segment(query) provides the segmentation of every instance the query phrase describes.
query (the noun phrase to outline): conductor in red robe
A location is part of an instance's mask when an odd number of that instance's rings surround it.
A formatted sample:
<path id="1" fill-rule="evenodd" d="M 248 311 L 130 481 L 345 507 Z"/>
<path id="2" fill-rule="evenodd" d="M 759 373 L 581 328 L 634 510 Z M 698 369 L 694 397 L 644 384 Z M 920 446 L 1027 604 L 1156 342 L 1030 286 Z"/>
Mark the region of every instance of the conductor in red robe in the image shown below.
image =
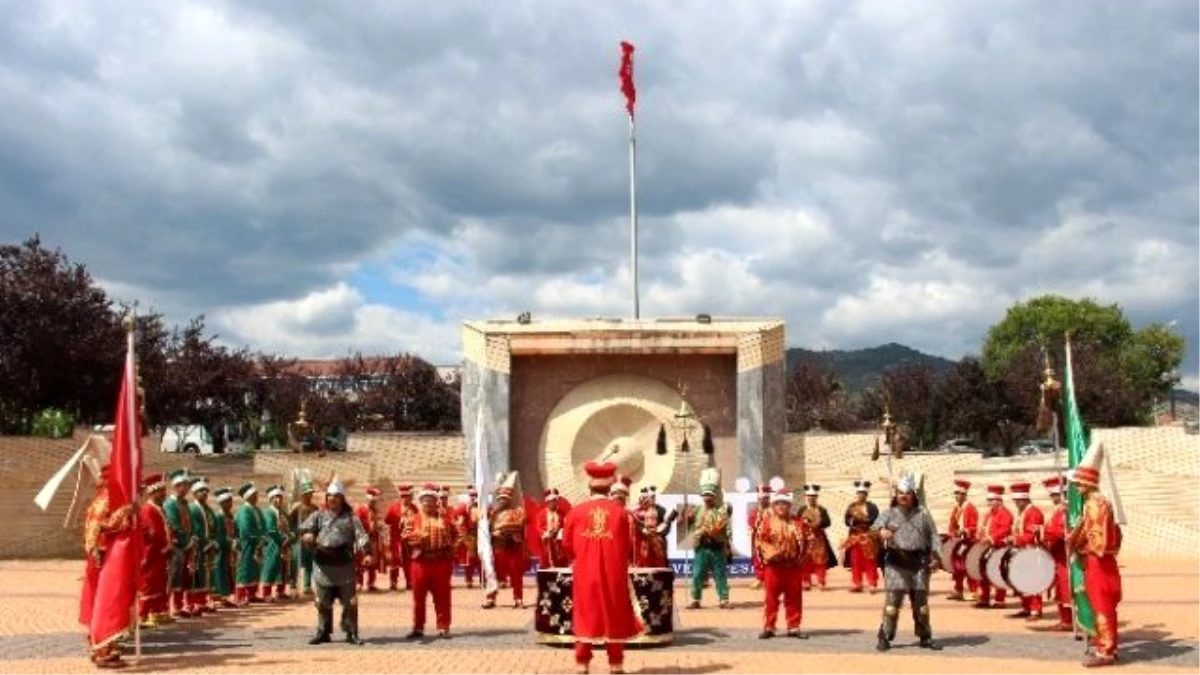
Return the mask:
<path id="1" fill-rule="evenodd" d="M 589 479 L 590 499 L 574 507 L 568 514 L 564 523 L 563 545 L 567 557 L 572 560 L 573 582 L 572 630 L 575 637 L 575 655 L 578 673 L 587 673 L 592 656 L 593 645 L 605 644 L 611 673 L 623 673 L 624 643 L 641 632 L 642 628 L 634 613 L 629 580 L 629 563 L 631 555 L 631 516 L 623 506 L 607 497 L 617 470 L 616 464 L 590 462 L 584 467 Z"/>

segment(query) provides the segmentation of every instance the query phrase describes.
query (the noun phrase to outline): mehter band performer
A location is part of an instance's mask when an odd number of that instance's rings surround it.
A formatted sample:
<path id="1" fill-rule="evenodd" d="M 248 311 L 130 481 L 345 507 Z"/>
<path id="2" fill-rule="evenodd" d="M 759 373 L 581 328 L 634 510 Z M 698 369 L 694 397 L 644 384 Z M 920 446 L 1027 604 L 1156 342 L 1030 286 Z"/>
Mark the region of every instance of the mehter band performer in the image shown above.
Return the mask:
<path id="1" fill-rule="evenodd" d="M 1122 541 L 1122 532 L 1115 518 L 1112 505 L 1099 491 L 1100 466 L 1103 460 L 1104 446 L 1095 442 L 1071 475 L 1071 481 L 1078 489 L 1084 500 L 1082 518 L 1067 539 L 1068 550 L 1081 558 L 1084 574 L 1084 585 L 1087 597 L 1095 616 L 1095 634 L 1092 640 L 1093 653 L 1083 660 L 1084 667 L 1108 666 L 1115 663 L 1118 655 L 1118 628 L 1117 607 L 1122 599 L 1122 582 L 1116 557 L 1119 553 Z"/>
<path id="2" fill-rule="evenodd" d="M 360 520 L 345 499 L 343 484 L 335 480 L 330 482 L 326 489 L 326 508 L 314 512 L 299 529 L 302 544 L 313 549 L 314 570 L 312 579 L 318 614 L 317 634 L 308 642 L 312 645 L 330 642 L 334 599 L 340 600 L 342 607 L 341 625 L 348 643 L 358 645 L 364 644 L 359 637 L 356 556 L 362 556 L 361 562 L 368 566 L 373 562 L 370 557 L 372 551 L 371 542 Z"/>
<path id="3" fill-rule="evenodd" d="M 813 586 L 813 576 L 815 575 L 818 587 L 823 592 L 826 588 L 827 570 L 837 566 L 836 556 L 828 538 L 827 530 L 831 525 L 831 519 L 825 507 L 818 504 L 820 484 L 805 484 L 805 505 L 798 514 L 806 520 L 812 532 L 813 542 L 807 557 L 807 564 L 803 567 L 804 589 L 809 591 Z"/>
<path id="4" fill-rule="evenodd" d="M 1042 482 L 1050 495 L 1053 506 L 1043 534 L 1044 541 L 1055 562 L 1055 593 L 1059 614 L 1059 621 L 1052 630 L 1060 632 L 1073 632 L 1073 616 L 1067 556 L 1065 543 L 1067 532 L 1067 506 L 1062 497 L 1063 482 L 1061 477 L 1055 476 Z"/>
<path id="5" fill-rule="evenodd" d="M 950 538 L 974 543 L 979 525 L 979 512 L 967 497 L 971 482 L 956 478 L 954 490 L 955 505 L 950 514 L 947 532 Z M 970 578 L 964 570 L 949 570 L 952 574 L 954 590 L 948 599 L 955 600 L 965 600 L 973 602 L 978 599 L 978 582 Z M 964 583 L 968 591 L 964 594 Z"/>
<path id="6" fill-rule="evenodd" d="M 615 464 L 590 462 L 584 466 L 589 478 L 590 499 L 576 506 L 567 514 L 564 524 L 563 544 L 567 557 L 572 559 L 573 591 L 572 631 L 575 638 L 575 656 L 578 673 L 587 673 L 594 644 L 605 644 L 611 673 L 623 673 L 624 644 L 643 630 L 634 612 L 629 576 L 629 564 L 632 547 L 630 536 L 632 515 L 620 504 L 608 497 L 617 469 Z"/>
<path id="7" fill-rule="evenodd" d="M 411 551 L 411 564 L 413 587 L 413 628 L 406 638 L 411 640 L 423 638 L 426 619 L 427 595 L 432 596 L 437 631 L 441 639 L 449 638 L 451 623 L 451 580 L 454 564 L 454 558 L 459 542 L 458 532 L 454 524 L 452 512 L 441 510 L 439 489 L 436 485 L 427 482 L 418 493 L 420 511 L 406 519 L 401 535 Z"/>
<path id="8" fill-rule="evenodd" d="M 765 589 L 764 626 L 759 639 L 774 638 L 779 612 L 779 600 L 782 595 L 788 637 L 805 639 L 800 630 L 803 610 L 803 570 L 814 540 L 806 519 L 792 514 L 792 494 L 782 487 L 769 495 L 771 510 L 760 514 L 755 542 L 755 554 L 762 562 Z"/>
<path id="9" fill-rule="evenodd" d="M 932 640 L 929 601 L 929 580 L 931 571 L 937 568 L 938 559 L 933 552 L 941 547 L 935 523 L 929 513 L 919 504 L 916 493 L 916 481 L 910 476 L 904 476 L 897 484 L 896 504 L 880 515 L 872 526 L 885 544 L 884 571 L 886 597 L 882 620 L 878 633 L 877 649 L 882 652 L 889 649 L 896 633 L 899 613 L 907 594 L 910 601 L 915 628 L 920 647 L 933 650 L 942 648 Z"/>
<path id="10" fill-rule="evenodd" d="M 877 520 L 879 513 L 878 507 L 868 499 L 871 481 L 855 481 L 855 501 L 848 506 L 844 515 L 844 521 L 849 533 L 842 546 L 845 551 L 844 566 L 850 568 L 852 573 L 852 585 L 850 592 L 864 592 L 864 581 L 870 585 L 872 592 L 878 587 L 878 564 L 879 542 L 877 536 L 872 530 L 872 524 Z"/>

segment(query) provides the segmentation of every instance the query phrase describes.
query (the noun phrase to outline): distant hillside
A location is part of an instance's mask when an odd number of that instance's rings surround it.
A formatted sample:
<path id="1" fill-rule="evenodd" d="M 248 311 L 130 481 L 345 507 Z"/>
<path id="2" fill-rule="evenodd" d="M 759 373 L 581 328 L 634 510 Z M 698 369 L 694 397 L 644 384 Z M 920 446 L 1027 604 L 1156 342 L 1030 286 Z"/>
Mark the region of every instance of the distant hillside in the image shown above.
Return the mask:
<path id="1" fill-rule="evenodd" d="M 937 374 L 948 372 L 955 362 L 942 357 L 926 354 L 895 342 L 877 347 L 855 350 L 814 351 L 801 348 L 791 348 L 786 351 L 789 370 L 802 361 L 814 362 L 827 366 L 836 373 L 847 388 L 852 391 L 858 391 L 878 381 L 886 370 L 908 364 L 928 364 Z"/>

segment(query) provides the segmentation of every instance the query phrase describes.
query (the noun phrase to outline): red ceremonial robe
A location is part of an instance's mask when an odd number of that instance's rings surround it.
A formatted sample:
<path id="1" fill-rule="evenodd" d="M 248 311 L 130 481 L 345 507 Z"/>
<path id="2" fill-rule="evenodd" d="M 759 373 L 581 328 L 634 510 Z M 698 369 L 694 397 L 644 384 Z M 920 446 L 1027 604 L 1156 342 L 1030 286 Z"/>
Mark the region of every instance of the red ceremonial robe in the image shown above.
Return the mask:
<path id="1" fill-rule="evenodd" d="M 622 643 L 639 634 L 642 628 L 634 612 L 632 592 L 629 579 L 629 563 L 631 555 L 631 515 L 617 502 L 600 496 L 573 507 L 565 519 L 563 543 L 567 557 L 573 560 L 573 633 L 577 642 L 600 643 Z"/>
<path id="2" fill-rule="evenodd" d="M 165 614 L 169 609 L 167 601 L 167 570 L 168 564 L 167 555 L 171 546 L 166 521 L 161 507 L 152 501 L 147 501 L 141 507 L 140 522 L 143 532 L 143 555 L 138 577 L 139 609 L 139 619 L 146 620 L 153 614 Z"/>
<path id="3" fill-rule="evenodd" d="M 1083 559 L 1085 591 L 1094 613 L 1096 634 L 1092 639 L 1095 656 L 1108 662 L 1117 657 L 1119 640 L 1117 607 L 1122 600 L 1122 582 L 1116 558 L 1120 550 L 1123 536 L 1109 501 L 1100 492 L 1092 492 L 1086 497 L 1081 524 L 1069 536 L 1072 541 L 1072 547 Z"/>
<path id="4" fill-rule="evenodd" d="M 1020 547 L 1030 547 L 1039 545 L 1041 531 L 1044 526 L 1044 513 L 1037 507 L 1029 503 L 1019 514 L 1019 522 L 1014 524 L 1013 539 L 1014 545 Z M 1042 616 L 1043 608 L 1042 596 L 1039 594 L 1031 596 L 1020 595 L 1023 609 L 1038 617 Z"/>
<path id="5" fill-rule="evenodd" d="M 1014 519 L 1011 511 L 1002 505 L 988 512 L 983 527 L 985 531 L 984 535 L 993 547 L 1003 547 L 1008 537 L 1012 535 Z M 985 577 L 980 582 L 980 596 L 978 605 L 986 605 L 991 601 L 993 587 Z M 1001 587 L 995 589 L 995 602 L 1000 605 L 1004 604 L 1008 589 Z"/>
<path id="6" fill-rule="evenodd" d="M 1060 617 L 1060 625 L 1065 628 L 1073 625 L 1071 594 L 1065 542 L 1067 531 L 1066 525 L 1067 507 L 1066 503 L 1061 503 L 1054 507 L 1043 531 L 1043 539 L 1055 562 L 1055 595 L 1058 605 Z"/>

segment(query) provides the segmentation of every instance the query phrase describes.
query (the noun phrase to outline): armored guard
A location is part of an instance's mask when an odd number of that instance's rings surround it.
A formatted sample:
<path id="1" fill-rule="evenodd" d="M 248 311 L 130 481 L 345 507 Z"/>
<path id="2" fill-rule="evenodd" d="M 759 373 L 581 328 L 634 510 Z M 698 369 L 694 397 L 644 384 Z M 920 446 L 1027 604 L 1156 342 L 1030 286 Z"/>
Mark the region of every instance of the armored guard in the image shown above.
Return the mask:
<path id="1" fill-rule="evenodd" d="M 933 650 L 942 649 L 932 639 L 929 602 L 929 580 L 931 571 L 937 568 L 938 559 L 933 553 L 940 548 L 940 541 L 934 520 L 918 501 L 916 479 L 906 475 L 897 484 L 896 504 L 880 515 L 872 526 L 884 544 L 884 570 L 886 597 L 881 624 L 877 636 L 877 650 L 884 651 L 889 649 L 896 633 L 899 613 L 906 595 L 910 601 L 915 628 L 920 647 Z"/>
<path id="2" fill-rule="evenodd" d="M 359 636 L 358 617 L 356 555 L 365 556 L 363 563 L 370 564 L 370 541 L 359 519 L 346 501 L 342 484 L 332 480 L 326 489 L 326 508 L 313 513 L 299 529 L 302 544 L 313 549 L 314 570 L 313 583 L 318 614 L 317 634 L 308 642 L 313 645 L 329 642 L 331 638 L 333 605 L 335 599 L 340 600 L 342 607 L 342 626 L 348 643 L 359 645 L 363 644 Z"/>

